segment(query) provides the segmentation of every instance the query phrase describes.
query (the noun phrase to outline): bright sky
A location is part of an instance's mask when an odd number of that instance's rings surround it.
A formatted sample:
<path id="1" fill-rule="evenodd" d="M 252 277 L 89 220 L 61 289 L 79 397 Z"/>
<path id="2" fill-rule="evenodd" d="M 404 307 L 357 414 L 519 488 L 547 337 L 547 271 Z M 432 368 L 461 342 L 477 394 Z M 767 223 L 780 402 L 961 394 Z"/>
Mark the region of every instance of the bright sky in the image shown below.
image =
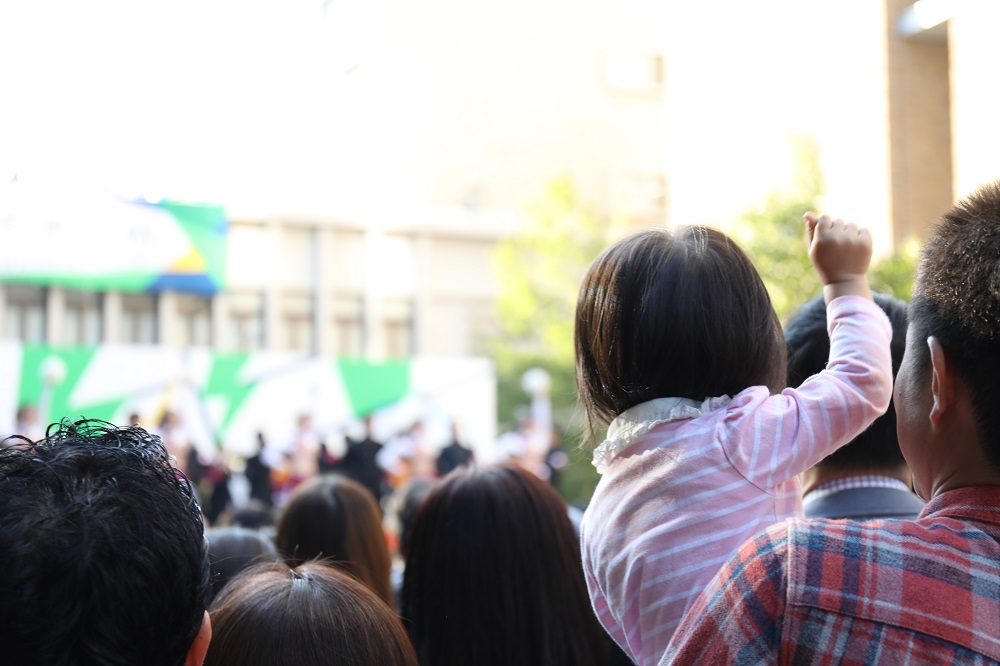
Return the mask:
<path id="1" fill-rule="evenodd" d="M 19 181 L 106 187 L 124 194 L 224 201 L 270 202 L 317 192 L 331 197 L 330 182 L 343 182 L 346 190 L 358 193 L 360 174 L 377 169 L 379 143 L 403 140 L 407 126 L 394 136 L 377 110 L 402 106 L 349 70 L 372 44 L 373 21 L 364 14 L 366 4 L 335 0 L 326 18 L 321 0 L 173 0 L 169 2 L 133 0 L 43 1 L 0 3 L 0 90 L 0 179 L 7 180 L 17 173 Z M 392 90 L 395 97 L 415 94 L 404 86 Z M 380 67 L 374 59 L 367 70 Z"/>
<path id="2" fill-rule="evenodd" d="M 428 61 L 407 44 L 405 19 L 395 21 L 403 36 L 383 35 L 380 11 L 409 5 L 368 0 L 311 0 L 28 0 L 0 4 L 0 180 L 43 181 L 106 187 L 123 194 L 223 202 L 230 208 L 322 210 L 350 215 L 355 209 L 385 206 L 386 217 L 424 199 L 414 174 L 405 173 L 398 156 L 435 133 L 435 103 Z M 819 139 L 831 204 L 846 202 L 844 214 L 886 220 L 886 173 L 855 168 L 857 162 L 885 163 L 884 10 L 870 0 L 777 0 L 674 3 L 666 19 L 663 0 L 632 0 L 652 37 L 662 36 L 667 65 L 666 156 L 672 220 L 724 220 L 790 179 L 790 133 Z M 431 15 L 436 30 L 465 37 L 473 47 L 490 26 L 475 22 L 478 9 L 464 12 L 469 24 L 451 26 Z M 611 0 L 582 1 L 580 11 L 624 12 Z M 526 0 L 510 13 L 516 22 L 535 11 Z M 444 17 L 457 9 L 439 2 Z"/>

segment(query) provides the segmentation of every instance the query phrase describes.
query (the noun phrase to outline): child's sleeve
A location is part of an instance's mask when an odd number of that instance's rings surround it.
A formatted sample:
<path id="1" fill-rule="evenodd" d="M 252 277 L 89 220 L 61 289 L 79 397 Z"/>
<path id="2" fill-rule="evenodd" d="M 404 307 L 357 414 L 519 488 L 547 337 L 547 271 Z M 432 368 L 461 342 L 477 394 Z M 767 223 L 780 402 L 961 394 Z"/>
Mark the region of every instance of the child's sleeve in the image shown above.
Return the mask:
<path id="1" fill-rule="evenodd" d="M 830 358 L 826 369 L 808 379 L 797 389 L 785 389 L 780 395 L 768 396 L 766 388 L 758 387 L 741 393 L 731 404 L 722 428 L 729 430 L 720 437 L 731 462 L 750 482 L 767 491 L 807 469 L 841 446 L 851 441 L 888 409 L 892 393 L 892 365 L 889 345 L 892 331 L 888 318 L 874 302 L 861 297 L 845 296 L 833 300 L 827 307 L 828 328 L 830 336 Z"/>

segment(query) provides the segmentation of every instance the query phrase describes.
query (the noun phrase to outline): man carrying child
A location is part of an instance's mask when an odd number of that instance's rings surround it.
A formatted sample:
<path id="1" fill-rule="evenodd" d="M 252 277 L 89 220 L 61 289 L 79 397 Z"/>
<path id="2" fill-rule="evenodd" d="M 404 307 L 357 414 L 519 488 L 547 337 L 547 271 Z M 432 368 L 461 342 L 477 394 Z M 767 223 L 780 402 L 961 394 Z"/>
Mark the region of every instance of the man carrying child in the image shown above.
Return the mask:
<path id="1" fill-rule="evenodd" d="M 768 529 L 744 544 L 711 581 L 679 626 L 660 664 L 759 663 L 992 663 L 1000 661 L 1000 210 L 1000 181 L 984 186 L 947 212 L 933 231 L 921 255 L 914 286 L 905 354 L 894 391 L 900 447 L 911 469 L 915 491 L 929 502 L 916 520 L 859 522 L 792 519 Z"/>

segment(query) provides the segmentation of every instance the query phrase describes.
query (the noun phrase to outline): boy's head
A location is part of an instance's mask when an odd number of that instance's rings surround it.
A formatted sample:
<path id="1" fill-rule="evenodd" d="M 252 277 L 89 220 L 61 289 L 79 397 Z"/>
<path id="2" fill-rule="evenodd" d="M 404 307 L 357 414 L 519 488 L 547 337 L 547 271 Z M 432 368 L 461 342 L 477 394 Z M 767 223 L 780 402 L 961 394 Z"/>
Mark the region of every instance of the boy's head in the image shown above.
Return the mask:
<path id="1" fill-rule="evenodd" d="M 187 480 L 174 468 L 160 439 L 138 427 L 117 428 L 101 421 L 81 421 L 50 428 L 47 437 L 34 444 L 12 437 L 0 454 L 0 634 L 3 639 L 5 660 L 20 664 L 139 664 L 179 666 L 206 635 L 204 623 L 209 591 L 209 566 L 201 512 Z"/>
<path id="2" fill-rule="evenodd" d="M 921 409 L 922 403 L 933 403 L 931 373 L 931 337 L 935 339 L 951 372 L 960 379 L 968 394 L 974 418 L 975 433 L 986 460 L 1000 471 L 1000 181 L 982 187 L 944 214 L 933 230 L 921 254 L 914 283 L 905 361 L 897 383 L 896 397 L 901 441 L 906 451 L 909 440 L 920 440 L 929 424 L 908 418 L 907 411 Z"/>
<path id="3" fill-rule="evenodd" d="M 751 386 L 765 385 L 775 392 L 785 385 L 785 347 L 781 326 L 762 281 L 748 256 L 733 240 L 718 230 L 701 226 L 689 226 L 671 230 L 659 228 L 636 233 L 610 246 L 593 262 L 584 279 L 577 302 L 575 328 L 576 374 L 581 401 L 591 425 L 606 423 L 633 406 L 655 398 L 684 397 L 699 400 L 724 395 L 734 395 Z"/>
<path id="4" fill-rule="evenodd" d="M 875 420 L 867 429 L 848 444 L 838 449 L 821 461 L 816 467 L 830 471 L 863 473 L 896 471 L 906 465 L 897 441 L 895 408 L 891 402 L 887 412 Z M 830 351 L 830 341 L 827 329 L 826 304 L 821 295 L 802 305 L 785 327 L 788 361 L 788 386 L 797 387 L 810 377 L 822 371 L 828 363 Z M 893 335 L 890 347 L 894 377 L 898 371 L 904 354 L 907 325 L 907 306 L 905 302 L 884 294 L 873 293 L 874 300 L 890 319 Z"/>

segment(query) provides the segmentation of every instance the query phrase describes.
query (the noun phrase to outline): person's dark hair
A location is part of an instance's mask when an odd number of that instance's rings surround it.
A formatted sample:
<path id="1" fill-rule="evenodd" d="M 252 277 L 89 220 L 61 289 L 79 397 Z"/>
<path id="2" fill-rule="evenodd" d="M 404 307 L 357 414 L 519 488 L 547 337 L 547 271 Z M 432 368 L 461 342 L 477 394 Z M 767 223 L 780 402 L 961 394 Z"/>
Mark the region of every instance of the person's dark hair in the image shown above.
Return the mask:
<path id="1" fill-rule="evenodd" d="M 824 369 L 829 361 L 830 343 L 827 325 L 825 300 L 821 295 L 804 303 L 789 321 L 785 329 L 788 362 L 787 383 L 789 387 L 798 387 L 806 380 Z M 906 464 L 897 441 L 895 407 L 890 403 L 887 412 L 875 420 L 867 429 L 848 444 L 838 449 L 820 462 L 818 466 L 835 470 L 876 471 L 896 470 Z M 905 348 L 907 320 L 907 303 L 886 294 L 873 293 L 874 300 L 887 315 L 892 327 L 892 341 L 890 347 L 894 378 L 899 369 Z"/>
<path id="2" fill-rule="evenodd" d="M 393 611 L 368 588 L 348 575 L 326 565 L 313 562 L 292 568 L 280 563 L 258 566 L 247 570 L 229 584 L 211 606 L 213 634 L 204 666 L 325 666 L 329 664 L 340 666 L 416 666 L 417 662 L 405 631 Z"/>
<path id="3" fill-rule="evenodd" d="M 227 583 L 243 570 L 260 563 L 273 562 L 279 559 L 275 547 L 270 539 L 259 531 L 240 527 L 219 527 L 210 529 L 205 533 L 209 544 L 209 552 L 212 574 L 212 596 L 217 596 Z"/>
<path id="4" fill-rule="evenodd" d="M 591 435 L 597 425 L 606 424 L 631 407 L 654 398 L 683 397 L 697 400 L 738 393 L 752 386 L 763 385 L 777 393 L 785 386 L 785 347 L 781 327 L 761 277 L 744 251 L 732 239 L 716 229 L 702 226 L 687 226 L 671 230 L 659 227 L 634 234 L 611 245 L 596 258 L 584 277 L 577 302 L 575 328 L 576 380 Z"/>
<path id="5" fill-rule="evenodd" d="M 160 439 L 139 427 L 119 427 L 100 421 L 84 420 L 51 425 L 45 438 L 32 445 L 25 440 L 10 440 L 0 454 L 0 631 L 4 663 L 59 665 L 82 664 L 175 666 L 182 664 L 202 624 L 210 590 L 208 557 L 201 512 L 186 478 L 174 467 Z"/>
<path id="6" fill-rule="evenodd" d="M 381 520 L 381 513 L 370 491 L 360 484 L 343 476 L 333 474 L 311 479 L 300 485 L 292 494 L 278 522 L 276 540 L 276 546 L 287 562 L 294 566 L 312 559 L 329 560 L 367 585 L 387 603 L 392 604 L 390 577 L 391 562 Z"/>
<path id="7" fill-rule="evenodd" d="M 995 181 L 981 187 L 947 211 L 932 230 L 920 256 L 915 278 L 909 316 L 912 333 L 919 342 L 933 336 L 939 340 L 949 362 L 966 383 L 973 403 L 978 435 L 992 464 L 1000 469 L 1000 362 L 1000 181 Z M 929 369 L 929 351 L 926 344 L 916 344 L 911 351 L 919 355 L 917 366 L 927 373 Z"/>
<path id="8" fill-rule="evenodd" d="M 250 500 L 243 506 L 230 512 L 223 513 L 220 519 L 220 523 L 227 526 L 241 527 L 253 530 L 272 528 L 275 524 L 273 508 L 259 500 Z"/>
<path id="9" fill-rule="evenodd" d="M 466 664 L 533 666 L 589 665 L 602 663 L 606 646 L 586 591 L 579 546 L 561 498 L 551 486 L 531 474 L 511 465 L 456 470 L 433 489 L 419 510 L 413 525 L 403 584 L 401 612 L 422 665 L 443 666 Z"/>
<path id="10" fill-rule="evenodd" d="M 428 479 L 414 478 L 408 481 L 403 491 L 397 514 L 399 526 L 399 553 L 404 559 L 407 555 L 412 532 L 413 522 L 420 507 L 434 486 L 434 482 Z"/>

